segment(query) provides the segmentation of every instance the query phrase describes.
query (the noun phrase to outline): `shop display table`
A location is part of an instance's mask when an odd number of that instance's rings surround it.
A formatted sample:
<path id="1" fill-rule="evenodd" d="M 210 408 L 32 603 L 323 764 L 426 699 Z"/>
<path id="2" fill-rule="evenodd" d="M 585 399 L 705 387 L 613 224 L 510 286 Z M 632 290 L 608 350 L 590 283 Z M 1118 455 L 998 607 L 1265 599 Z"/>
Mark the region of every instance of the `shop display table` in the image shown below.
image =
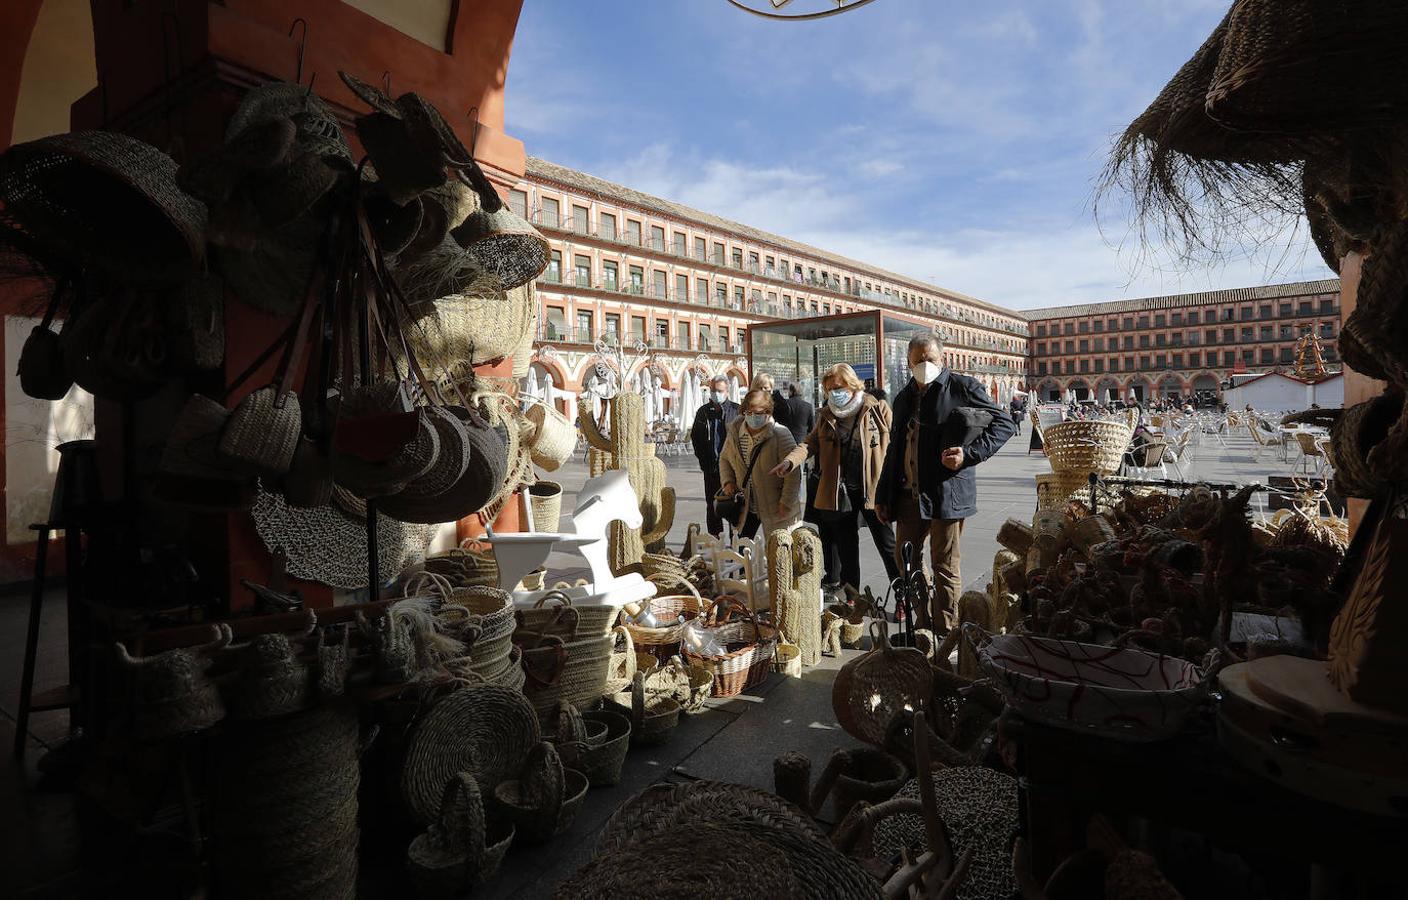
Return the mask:
<path id="1" fill-rule="evenodd" d="M 1018 765 L 1023 794 L 1023 825 L 1030 848 L 1033 873 L 1042 882 L 1063 859 L 1084 846 L 1085 825 L 1092 813 L 1133 817 L 1199 834 L 1231 852 L 1284 859 L 1287 866 L 1310 864 L 1354 874 L 1365 884 L 1386 883 L 1408 887 L 1408 809 L 1399 817 L 1377 816 L 1332 805 L 1284 788 L 1241 767 L 1220 748 L 1211 716 L 1203 719 L 1174 739 L 1148 743 L 1129 743 L 1058 729 L 1013 717 L 1010 731 L 1018 747 Z"/>

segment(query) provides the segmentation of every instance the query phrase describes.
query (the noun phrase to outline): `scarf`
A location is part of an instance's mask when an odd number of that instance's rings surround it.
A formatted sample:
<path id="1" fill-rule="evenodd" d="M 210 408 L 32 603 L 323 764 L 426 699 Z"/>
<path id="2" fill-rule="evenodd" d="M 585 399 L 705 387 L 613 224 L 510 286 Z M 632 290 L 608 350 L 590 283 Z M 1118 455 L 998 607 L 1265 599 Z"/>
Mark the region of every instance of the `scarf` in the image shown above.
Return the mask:
<path id="1" fill-rule="evenodd" d="M 865 395 L 863 392 L 857 391 L 849 402 L 838 411 L 828 403 L 827 407 L 838 420 L 847 419 L 855 415 L 864 404 Z"/>

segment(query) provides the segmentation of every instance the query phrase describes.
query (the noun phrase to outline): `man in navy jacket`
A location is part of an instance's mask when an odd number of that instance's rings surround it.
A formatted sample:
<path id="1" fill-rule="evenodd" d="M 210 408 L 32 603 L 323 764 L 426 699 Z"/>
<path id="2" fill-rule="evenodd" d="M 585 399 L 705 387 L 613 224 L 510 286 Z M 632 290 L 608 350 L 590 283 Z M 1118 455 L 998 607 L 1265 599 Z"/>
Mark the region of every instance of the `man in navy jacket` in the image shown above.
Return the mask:
<path id="1" fill-rule="evenodd" d="M 976 478 L 972 468 L 995 454 L 1015 432 L 1011 417 L 991 400 L 979 381 L 948 371 L 942 364 L 943 341 L 936 333 L 924 333 L 909 340 L 908 360 L 913 376 L 894 400 L 891 439 L 877 490 L 876 511 L 882 520 L 896 524 L 896 552 L 903 567 L 903 549 L 908 542 L 914 546 L 916 566 L 921 564 L 924 541 L 929 540 L 935 591 L 934 609 L 918 611 L 921 624 L 951 623 L 963 587 L 960 575 L 960 542 L 964 519 L 976 513 Z"/>
<path id="2" fill-rule="evenodd" d="M 697 411 L 691 430 L 691 443 L 704 477 L 704 491 L 708 532 L 717 537 L 722 535 L 723 523 L 713 507 L 714 496 L 721 489 L 719 461 L 728 425 L 739 415 L 739 404 L 727 399 L 728 379 L 718 375 L 710 381 L 708 399 Z"/>

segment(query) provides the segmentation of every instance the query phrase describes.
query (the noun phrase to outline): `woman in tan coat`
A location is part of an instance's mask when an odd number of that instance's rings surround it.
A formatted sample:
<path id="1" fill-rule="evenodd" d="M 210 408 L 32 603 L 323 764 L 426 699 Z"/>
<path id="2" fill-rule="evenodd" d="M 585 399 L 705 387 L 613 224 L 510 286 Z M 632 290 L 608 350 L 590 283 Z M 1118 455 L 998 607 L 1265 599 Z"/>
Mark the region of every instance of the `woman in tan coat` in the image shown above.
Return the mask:
<path id="1" fill-rule="evenodd" d="M 826 584 L 861 586 L 857 516 L 865 520 L 891 581 L 900 575 L 895 559 L 895 538 L 891 526 L 880 521 L 874 510 L 877 485 L 890 440 L 891 412 L 887 404 L 866 392 L 862 381 L 848 364 L 838 364 L 827 371 L 822 380 L 825 403 L 810 434 L 772 471 L 775 476 L 797 471 L 807 458 L 814 459 L 815 490 L 812 507 L 822 537 Z"/>
<path id="2" fill-rule="evenodd" d="M 774 474 L 779 465 L 796 446 L 788 430 L 775 422 L 772 417 L 773 401 L 768 391 L 755 388 L 746 393 L 741 404 L 741 415 L 729 424 L 724 447 L 719 457 L 720 475 L 723 493 L 732 494 L 742 490 L 745 495 L 740 536 L 753 538 L 761 524 L 765 535 L 793 526 L 801 520 L 800 472 Z M 757 458 L 749 475 L 749 462 L 755 454 Z"/>

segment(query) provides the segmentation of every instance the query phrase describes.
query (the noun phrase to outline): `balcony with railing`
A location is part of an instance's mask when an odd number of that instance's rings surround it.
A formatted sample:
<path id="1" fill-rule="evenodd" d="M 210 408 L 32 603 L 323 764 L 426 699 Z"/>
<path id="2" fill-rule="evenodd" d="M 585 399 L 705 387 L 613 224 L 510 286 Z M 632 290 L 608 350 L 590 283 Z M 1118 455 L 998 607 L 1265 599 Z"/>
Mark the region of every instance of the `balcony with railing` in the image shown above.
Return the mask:
<path id="1" fill-rule="evenodd" d="M 857 279 L 852 278 L 850 290 L 846 290 L 843 278 L 835 276 L 805 276 L 749 261 L 732 261 L 722 253 L 692 251 L 683 246 L 653 237 L 645 238 L 639 233 L 593 228 L 575 219 L 549 215 L 541 210 L 535 210 L 529 219 L 542 229 L 591 238 L 604 242 L 643 250 L 721 269 L 740 272 L 786 286 L 824 291 L 845 298 L 853 298 L 896 309 L 919 312 L 981 328 L 1001 330 L 1026 337 L 1031 335 L 1029 327 L 983 322 L 978 316 L 947 304 L 905 302 L 899 295 L 862 287 Z"/>

